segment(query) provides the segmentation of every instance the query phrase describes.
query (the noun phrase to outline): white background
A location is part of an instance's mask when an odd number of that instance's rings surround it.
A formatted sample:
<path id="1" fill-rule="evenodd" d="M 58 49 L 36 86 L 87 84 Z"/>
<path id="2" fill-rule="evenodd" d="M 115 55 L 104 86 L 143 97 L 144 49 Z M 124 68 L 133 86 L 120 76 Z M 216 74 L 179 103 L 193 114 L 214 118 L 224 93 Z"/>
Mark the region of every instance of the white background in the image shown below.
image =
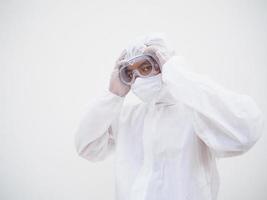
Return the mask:
<path id="1" fill-rule="evenodd" d="M 112 157 L 103 162 L 91 163 L 77 155 L 74 146 L 74 131 L 88 101 L 106 89 L 115 60 L 128 42 L 137 36 L 155 31 L 159 32 L 164 31 L 176 50 L 177 54 L 185 56 L 189 67 L 197 72 L 206 74 L 229 89 L 252 96 L 267 118 L 267 89 L 267 1 L 252 0 L 200 1 L 151 1 L 90 1 L 86 0 L 66 1 L 25 1 L 0 0 L 0 200 L 114 200 L 114 179 Z M 265 130 L 262 137 L 250 151 L 241 156 L 220 160 L 218 164 L 221 178 L 219 200 L 267 200 L 267 138 Z"/>

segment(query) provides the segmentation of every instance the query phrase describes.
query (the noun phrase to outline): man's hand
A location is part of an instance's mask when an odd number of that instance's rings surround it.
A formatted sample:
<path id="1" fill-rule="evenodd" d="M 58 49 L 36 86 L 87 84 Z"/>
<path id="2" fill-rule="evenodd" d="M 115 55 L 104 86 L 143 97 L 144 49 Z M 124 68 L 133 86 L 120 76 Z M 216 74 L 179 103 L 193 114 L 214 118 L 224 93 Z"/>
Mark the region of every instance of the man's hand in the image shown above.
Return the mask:
<path id="1" fill-rule="evenodd" d="M 125 51 L 127 50 L 123 50 L 121 54 L 117 60 L 115 64 L 115 66 L 111 75 L 109 87 L 109 91 L 110 91 L 115 94 L 122 97 L 126 96 L 130 89 L 130 86 L 127 85 L 122 82 L 121 81 L 119 77 L 119 67 L 120 67 L 127 52 Z"/>

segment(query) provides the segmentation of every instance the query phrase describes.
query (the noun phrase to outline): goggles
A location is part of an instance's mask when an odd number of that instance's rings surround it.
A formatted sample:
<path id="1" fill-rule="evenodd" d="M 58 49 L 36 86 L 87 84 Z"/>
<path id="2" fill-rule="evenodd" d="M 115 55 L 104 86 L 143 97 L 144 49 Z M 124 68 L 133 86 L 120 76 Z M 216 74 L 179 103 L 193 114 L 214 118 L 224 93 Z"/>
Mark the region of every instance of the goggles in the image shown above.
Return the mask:
<path id="1" fill-rule="evenodd" d="M 155 75 L 156 72 L 160 71 L 160 68 L 155 58 L 150 54 L 143 54 L 130 59 L 130 60 L 122 62 L 121 66 L 119 68 L 119 75 L 120 79 L 124 84 L 128 85 L 132 85 L 135 80 L 136 77 L 150 77 L 154 75 Z M 135 63 L 140 63 L 140 64 L 135 70 L 132 65 Z"/>

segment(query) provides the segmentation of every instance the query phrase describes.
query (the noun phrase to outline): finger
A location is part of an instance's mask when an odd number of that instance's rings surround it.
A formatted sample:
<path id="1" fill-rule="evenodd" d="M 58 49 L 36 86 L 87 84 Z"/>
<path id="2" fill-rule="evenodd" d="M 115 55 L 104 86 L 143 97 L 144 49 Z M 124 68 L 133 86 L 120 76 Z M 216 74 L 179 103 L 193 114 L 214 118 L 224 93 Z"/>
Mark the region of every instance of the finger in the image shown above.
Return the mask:
<path id="1" fill-rule="evenodd" d="M 127 50 L 125 48 L 121 53 L 118 59 L 118 61 L 120 61 L 124 59 L 127 53 Z"/>
<path id="2" fill-rule="evenodd" d="M 115 67 L 116 70 L 119 71 L 119 69 L 128 61 L 122 60 L 121 61 L 117 61 Z"/>

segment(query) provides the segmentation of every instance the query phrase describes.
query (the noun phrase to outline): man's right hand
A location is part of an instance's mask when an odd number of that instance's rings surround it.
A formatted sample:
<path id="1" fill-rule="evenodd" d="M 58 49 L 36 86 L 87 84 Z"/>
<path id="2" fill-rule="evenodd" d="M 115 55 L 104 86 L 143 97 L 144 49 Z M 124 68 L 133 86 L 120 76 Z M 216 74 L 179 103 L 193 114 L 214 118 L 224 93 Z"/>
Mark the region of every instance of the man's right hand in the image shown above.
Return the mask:
<path id="1" fill-rule="evenodd" d="M 122 97 L 126 96 L 130 89 L 130 86 L 127 85 L 122 82 L 121 81 L 119 77 L 119 67 L 123 61 L 127 52 L 125 51 L 127 50 L 123 50 L 120 56 L 117 60 L 115 66 L 111 75 L 109 86 L 109 91 L 117 95 Z"/>

